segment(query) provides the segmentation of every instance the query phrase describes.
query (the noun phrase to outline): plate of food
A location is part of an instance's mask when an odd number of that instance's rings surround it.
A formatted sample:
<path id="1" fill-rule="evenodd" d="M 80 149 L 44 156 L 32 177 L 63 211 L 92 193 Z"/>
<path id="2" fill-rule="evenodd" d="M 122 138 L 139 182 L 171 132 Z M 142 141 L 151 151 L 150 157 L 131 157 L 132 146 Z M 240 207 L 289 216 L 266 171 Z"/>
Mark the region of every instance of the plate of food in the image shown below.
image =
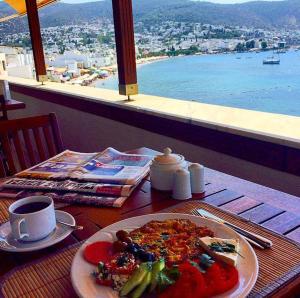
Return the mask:
<path id="1" fill-rule="evenodd" d="M 215 221 L 193 215 L 172 213 L 158 213 L 129 218 L 113 224 L 96 233 L 85 242 L 74 257 L 71 270 L 71 279 L 74 288 L 79 297 L 100 298 L 116 298 L 121 297 L 144 298 L 148 297 L 159 298 L 238 297 L 246 297 L 254 286 L 258 275 L 258 261 L 254 251 L 244 238 L 231 229 Z"/>

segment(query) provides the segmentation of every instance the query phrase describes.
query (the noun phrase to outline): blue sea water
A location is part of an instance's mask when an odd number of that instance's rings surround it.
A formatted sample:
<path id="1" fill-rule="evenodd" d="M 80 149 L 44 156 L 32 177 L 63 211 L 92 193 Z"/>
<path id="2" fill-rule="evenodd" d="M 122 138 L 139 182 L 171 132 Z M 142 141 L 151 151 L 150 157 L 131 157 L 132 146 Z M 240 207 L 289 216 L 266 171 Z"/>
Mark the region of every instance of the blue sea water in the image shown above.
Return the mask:
<path id="1" fill-rule="evenodd" d="M 262 61 L 267 57 L 274 55 L 270 52 L 254 53 L 208 55 L 177 57 L 153 63 L 143 65 L 138 67 L 138 80 L 140 93 L 169 97 L 176 99 L 192 100 L 205 103 L 282 114 L 300 116 L 300 51 L 296 52 L 291 50 L 284 54 L 280 54 L 281 65 L 263 65 Z M 97 82 L 97 87 L 113 89 L 118 89 L 118 84 L 117 77 L 115 76 L 103 81 Z"/>

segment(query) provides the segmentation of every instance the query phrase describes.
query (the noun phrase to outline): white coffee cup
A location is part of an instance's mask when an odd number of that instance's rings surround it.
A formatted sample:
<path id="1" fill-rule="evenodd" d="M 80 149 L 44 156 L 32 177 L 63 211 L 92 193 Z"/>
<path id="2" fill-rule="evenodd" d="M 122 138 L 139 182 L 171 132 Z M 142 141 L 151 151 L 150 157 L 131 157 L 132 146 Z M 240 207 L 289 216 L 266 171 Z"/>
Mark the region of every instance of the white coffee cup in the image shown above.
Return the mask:
<path id="1" fill-rule="evenodd" d="M 15 239 L 25 241 L 35 241 L 40 240 L 46 237 L 54 230 L 56 226 L 56 222 L 54 206 L 53 200 L 49 197 L 45 196 L 31 196 L 19 200 L 15 202 L 9 206 L 9 215 L 12 233 Z"/>

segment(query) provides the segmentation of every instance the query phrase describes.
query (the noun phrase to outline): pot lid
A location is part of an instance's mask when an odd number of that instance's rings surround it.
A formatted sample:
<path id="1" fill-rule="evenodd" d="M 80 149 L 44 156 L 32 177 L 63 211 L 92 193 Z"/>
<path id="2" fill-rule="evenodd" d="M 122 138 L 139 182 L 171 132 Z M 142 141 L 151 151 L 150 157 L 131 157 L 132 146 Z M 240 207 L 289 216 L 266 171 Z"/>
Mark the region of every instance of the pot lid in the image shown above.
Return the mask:
<path id="1" fill-rule="evenodd" d="M 170 148 L 166 148 L 163 150 L 164 154 L 162 155 L 158 155 L 154 158 L 154 162 L 158 164 L 175 164 L 182 161 L 184 159 L 182 155 L 172 154 L 172 150 Z"/>

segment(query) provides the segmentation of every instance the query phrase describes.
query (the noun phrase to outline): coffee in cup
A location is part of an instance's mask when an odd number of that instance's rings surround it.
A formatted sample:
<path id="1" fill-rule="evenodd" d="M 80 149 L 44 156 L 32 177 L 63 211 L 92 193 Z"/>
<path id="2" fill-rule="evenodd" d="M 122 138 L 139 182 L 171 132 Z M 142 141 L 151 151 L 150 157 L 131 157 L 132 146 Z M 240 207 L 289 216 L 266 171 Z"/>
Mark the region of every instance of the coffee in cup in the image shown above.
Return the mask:
<path id="1" fill-rule="evenodd" d="M 46 237 L 54 230 L 56 226 L 56 222 L 54 206 L 53 200 L 49 197 L 45 196 L 31 196 L 17 201 L 10 205 L 9 210 L 9 215 L 12 233 L 15 239 L 25 241 L 35 241 L 40 240 Z"/>

